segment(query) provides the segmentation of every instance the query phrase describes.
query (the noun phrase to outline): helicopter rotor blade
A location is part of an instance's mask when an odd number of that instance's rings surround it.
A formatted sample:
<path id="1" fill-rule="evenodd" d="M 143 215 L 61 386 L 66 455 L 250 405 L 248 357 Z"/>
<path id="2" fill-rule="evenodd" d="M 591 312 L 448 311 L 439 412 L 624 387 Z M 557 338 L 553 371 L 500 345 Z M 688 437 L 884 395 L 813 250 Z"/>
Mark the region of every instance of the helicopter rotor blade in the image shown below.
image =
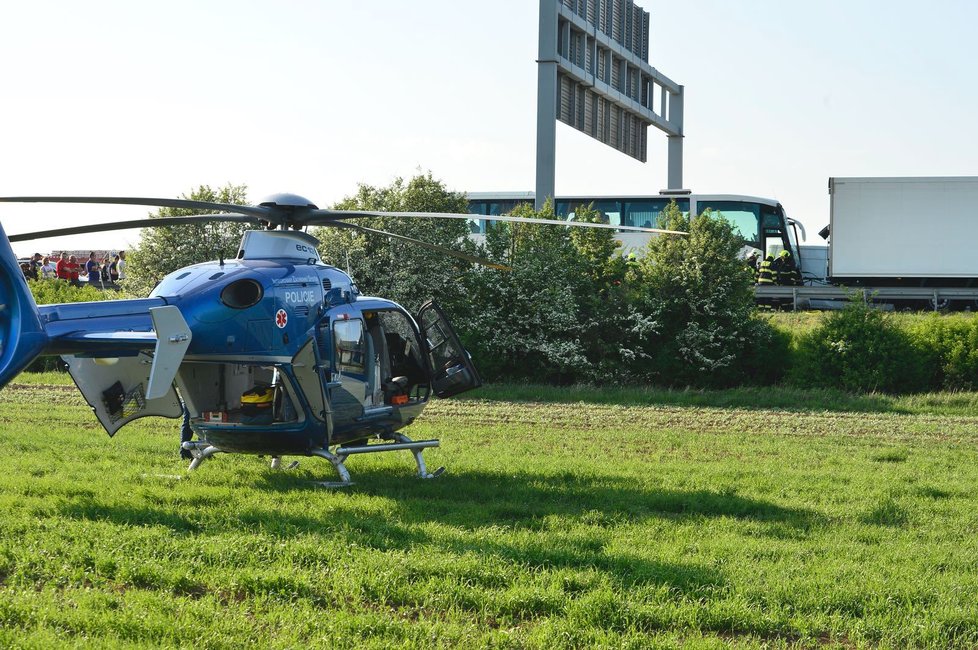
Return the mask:
<path id="1" fill-rule="evenodd" d="M 478 215 L 457 213 L 393 212 L 319 209 L 312 205 L 279 205 L 267 204 L 251 206 L 181 199 L 133 197 L 0 197 L 0 202 L 42 203 L 78 203 L 152 206 L 214 211 L 250 215 L 271 224 L 300 228 L 307 226 L 327 226 L 346 219 L 377 217 L 472 220 L 479 219 L 487 221 L 607 229 L 622 231 L 682 235 L 689 234 L 684 231 L 553 219 L 542 219 L 501 215 Z"/>
<path id="2" fill-rule="evenodd" d="M 333 221 L 325 225 L 366 232 L 407 242 L 466 261 L 499 270 L 513 270 L 512 267 L 494 262 L 486 258 L 468 254 L 449 248 L 399 234 L 358 225 L 339 221 Z"/>
<path id="3" fill-rule="evenodd" d="M 264 206 L 251 206 L 182 199 L 150 198 L 140 197 L 0 197 L 0 202 L 23 203 L 64 203 L 126 205 L 136 205 L 190 209 L 247 214 L 270 221 L 277 221 L 275 210 Z"/>
<path id="4" fill-rule="evenodd" d="M 331 225 L 346 219 L 373 217 L 480 220 L 500 222 L 552 225 L 606 229 L 622 231 L 682 235 L 688 235 L 685 231 L 585 222 L 496 215 L 484 215 L 452 213 L 406 212 L 391 212 L 344 210 L 330 210 L 320 209 L 296 216 L 303 226 Z"/>
<path id="5" fill-rule="evenodd" d="M 258 224 L 262 220 L 254 216 L 221 214 L 197 215 L 199 216 L 147 218 L 142 219 L 89 225 L 17 234 L 8 236 L 10 242 L 26 241 L 53 237 L 149 227 L 164 227 L 208 223 L 219 221 Z"/>

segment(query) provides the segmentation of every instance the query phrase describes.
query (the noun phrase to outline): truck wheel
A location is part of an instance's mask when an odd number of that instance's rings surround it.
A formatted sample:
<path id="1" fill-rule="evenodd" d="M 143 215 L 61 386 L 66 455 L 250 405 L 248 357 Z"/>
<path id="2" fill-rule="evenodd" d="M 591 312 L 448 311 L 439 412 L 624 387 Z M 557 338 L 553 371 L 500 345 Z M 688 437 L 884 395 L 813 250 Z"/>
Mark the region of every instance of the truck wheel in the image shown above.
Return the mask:
<path id="1" fill-rule="evenodd" d="M 938 297 L 934 298 L 932 297 L 926 302 L 930 310 L 939 311 L 946 311 L 950 306 L 950 300 L 946 298 L 942 298 Z"/>

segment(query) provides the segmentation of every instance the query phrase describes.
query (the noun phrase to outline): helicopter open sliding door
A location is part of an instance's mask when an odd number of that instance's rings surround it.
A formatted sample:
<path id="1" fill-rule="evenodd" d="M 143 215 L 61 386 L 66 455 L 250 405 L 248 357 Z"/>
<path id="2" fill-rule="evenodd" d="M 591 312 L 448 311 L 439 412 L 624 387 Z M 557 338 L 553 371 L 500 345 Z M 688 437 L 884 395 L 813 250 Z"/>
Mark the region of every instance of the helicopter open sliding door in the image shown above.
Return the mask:
<path id="1" fill-rule="evenodd" d="M 422 306 L 415 319 L 418 323 L 427 342 L 431 371 L 432 388 L 437 397 L 449 397 L 481 386 L 482 382 L 467 351 L 463 347 L 444 313 L 434 301 L 429 301 Z"/>
<path id="2" fill-rule="evenodd" d="M 328 333 L 330 343 L 329 350 L 332 355 L 331 372 L 331 403 L 338 421 L 348 423 L 362 418 L 367 410 L 375 407 L 372 397 L 371 380 L 373 373 L 372 355 L 368 351 L 365 328 L 362 319 L 342 315 L 333 319 Z M 327 331 L 324 326 L 319 332 L 322 337 Z"/>
<path id="3" fill-rule="evenodd" d="M 327 442 L 331 441 L 332 433 L 332 417 L 327 386 L 324 379 L 323 366 L 329 361 L 323 361 L 318 358 L 316 339 L 310 338 L 296 354 L 292 360 L 292 369 L 296 379 L 308 403 L 309 409 L 315 421 L 326 425 Z"/>

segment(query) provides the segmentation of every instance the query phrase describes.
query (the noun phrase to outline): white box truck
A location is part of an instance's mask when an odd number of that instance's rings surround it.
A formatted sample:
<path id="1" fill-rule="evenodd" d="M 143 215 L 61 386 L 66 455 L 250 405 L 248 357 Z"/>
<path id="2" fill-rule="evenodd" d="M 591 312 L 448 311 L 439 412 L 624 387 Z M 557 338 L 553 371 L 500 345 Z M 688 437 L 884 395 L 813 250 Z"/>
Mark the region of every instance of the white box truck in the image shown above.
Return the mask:
<path id="1" fill-rule="evenodd" d="M 845 178 L 829 178 L 830 208 L 828 272 L 832 283 L 850 285 L 904 287 L 940 286 L 963 287 L 978 286 L 978 177 L 953 177 Z"/>

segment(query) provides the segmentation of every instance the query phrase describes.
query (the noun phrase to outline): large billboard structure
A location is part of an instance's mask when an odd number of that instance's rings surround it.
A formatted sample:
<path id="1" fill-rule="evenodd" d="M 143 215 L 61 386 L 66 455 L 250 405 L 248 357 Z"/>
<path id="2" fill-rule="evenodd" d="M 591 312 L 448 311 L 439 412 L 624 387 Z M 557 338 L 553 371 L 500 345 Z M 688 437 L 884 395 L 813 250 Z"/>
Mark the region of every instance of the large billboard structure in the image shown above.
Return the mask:
<path id="1" fill-rule="evenodd" d="M 668 134 L 668 189 L 682 188 L 683 88 L 648 64 L 650 23 L 649 14 L 631 0 L 540 0 L 538 76 L 537 158 L 536 204 L 539 209 L 547 197 L 554 197 L 557 119 L 644 163 L 647 159 L 647 126 L 654 126 Z"/>

